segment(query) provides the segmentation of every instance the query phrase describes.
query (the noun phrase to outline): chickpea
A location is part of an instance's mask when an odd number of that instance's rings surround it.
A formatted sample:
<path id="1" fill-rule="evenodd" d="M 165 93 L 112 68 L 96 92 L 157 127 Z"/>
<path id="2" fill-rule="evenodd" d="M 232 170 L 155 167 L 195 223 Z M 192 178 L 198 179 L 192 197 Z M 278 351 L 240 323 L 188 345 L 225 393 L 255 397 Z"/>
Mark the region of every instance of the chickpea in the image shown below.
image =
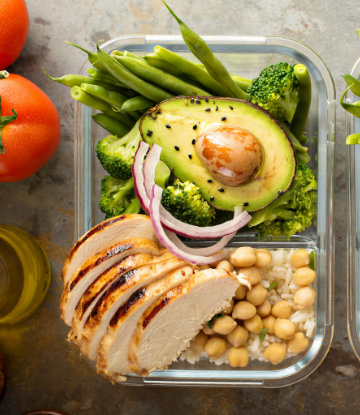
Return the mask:
<path id="1" fill-rule="evenodd" d="M 234 271 L 234 268 L 228 261 L 224 260 L 222 261 L 220 261 L 216 266 L 216 270 L 219 270 L 224 269 L 230 273 Z"/>
<path id="2" fill-rule="evenodd" d="M 238 347 L 243 345 L 243 344 L 247 342 L 249 336 L 249 332 L 245 327 L 238 325 L 237 325 L 233 331 L 227 335 L 227 339 L 234 347 Z"/>
<path id="3" fill-rule="evenodd" d="M 245 347 L 241 347 L 235 348 L 237 347 L 233 347 L 229 349 L 228 356 L 229 363 L 231 367 L 241 367 L 243 368 L 247 366 L 249 361 L 249 354 Z"/>
<path id="4" fill-rule="evenodd" d="M 211 360 L 215 360 L 222 356 L 227 350 L 227 344 L 224 338 L 220 337 L 211 337 L 207 342 L 205 346 L 205 351 L 208 355 Z"/>
<path id="5" fill-rule="evenodd" d="M 286 357 L 287 345 L 282 343 L 273 343 L 266 348 L 264 352 L 264 358 L 268 360 L 274 365 L 281 363 L 285 358 Z"/>
<path id="6" fill-rule="evenodd" d="M 295 251 L 290 260 L 291 265 L 296 268 L 298 268 L 306 266 L 310 263 L 310 256 L 308 252 L 304 249 L 300 249 L 296 251 Z"/>
<path id="7" fill-rule="evenodd" d="M 263 303 L 266 298 L 267 294 L 267 291 L 261 284 L 257 284 L 252 287 L 252 289 L 247 292 L 246 297 L 247 301 L 255 306 L 258 306 Z"/>
<path id="8" fill-rule="evenodd" d="M 272 309 L 271 312 L 274 317 L 282 319 L 287 319 L 290 317 L 292 308 L 290 303 L 288 301 L 284 300 L 275 304 Z"/>
<path id="9" fill-rule="evenodd" d="M 274 316 L 270 315 L 269 315 L 264 318 L 263 319 L 263 324 L 264 328 L 269 328 L 268 334 L 275 334 L 275 330 L 274 330 L 276 319 Z"/>
<path id="10" fill-rule="evenodd" d="M 307 267 L 302 267 L 296 270 L 294 276 L 294 283 L 299 286 L 305 286 L 310 284 L 315 280 L 316 276 L 316 275 L 315 271 L 306 266 Z"/>
<path id="11" fill-rule="evenodd" d="M 231 317 L 227 315 L 225 316 L 220 318 L 216 318 L 213 327 L 214 331 L 219 334 L 226 335 L 232 332 L 237 325 L 236 321 Z"/>
<path id="12" fill-rule="evenodd" d="M 257 267 L 265 267 L 269 266 L 272 260 L 272 256 L 271 252 L 265 249 L 256 249 L 255 252 L 256 257 L 256 261 L 254 265 Z"/>
<path id="13" fill-rule="evenodd" d="M 240 285 L 237 289 L 234 296 L 235 299 L 240 300 L 244 299 L 246 296 L 246 295 L 248 288 L 244 285 Z"/>
<path id="14" fill-rule="evenodd" d="M 210 329 L 207 323 L 203 326 L 202 332 L 203 331 L 204 334 L 209 336 L 210 335 L 215 334 L 215 332 L 213 328 Z"/>
<path id="15" fill-rule="evenodd" d="M 253 266 L 249 267 L 245 267 L 240 269 L 239 273 L 240 273 L 244 274 L 251 285 L 253 285 L 258 284 L 261 280 L 261 275 L 257 267 Z"/>
<path id="16" fill-rule="evenodd" d="M 249 319 L 245 320 L 244 321 L 244 325 L 246 329 L 250 332 L 255 333 L 259 333 L 263 328 L 263 322 L 260 316 L 256 314 L 256 315 Z"/>
<path id="17" fill-rule="evenodd" d="M 223 314 L 230 314 L 232 311 L 234 307 L 234 300 L 232 299 L 231 298 L 230 305 L 223 310 L 222 311 Z"/>
<path id="18" fill-rule="evenodd" d="M 285 340 L 289 340 L 293 338 L 295 334 L 295 325 L 290 320 L 286 319 L 277 319 L 274 326 L 275 335 L 281 339 Z"/>
<path id="19" fill-rule="evenodd" d="M 261 317 L 265 317 L 270 314 L 271 310 L 271 305 L 269 301 L 265 299 L 260 305 L 256 307 L 257 311 L 257 314 Z"/>
<path id="20" fill-rule="evenodd" d="M 193 349 L 199 352 L 204 352 L 205 350 L 205 346 L 209 338 L 209 337 L 202 332 L 201 332 L 191 341 L 190 345 Z"/>
<path id="21" fill-rule="evenodd" d="M 295 294 L 294 298 L 294 302 L 297 310 L 301 310 L 306 309 L 312 306 L 315 300 L 316 295 L 314 289 L 308 286 L 307 286 L 300 288 Z"/>
<path id="22" fill-rule="evenodd" d="M 249 247 L 241 247 L 231 251 L 231 252 L 229 256 L 229 261 L 233 266 L 237 268 L 246 267 L 252 266 L 256 261 L 256 257 L 254 248 Z"/>
<path id="23" fill-rule="evenodd" d="M 246 301 L 240 301 L 235 305 L 232 313 L 232 317 L 235 319 L 245 320 L 249 319 L 255 315 L 256 314 L 256 310 L 255 306 L 250 303 Z"/>
<path id="24" fill-rule="evenodd" d="M 294 334 L 296 335 L 292 338 L 292 339 L 288 341 L 288 351 L 294 353 L 299 353 L 306 349 L 309 343 L 308 339 L 307 339 L 303 333 L 299 332 Z"/>
<path id="25" fill-rule="evenodd" d="M 211 267 L 208 265 L 198 265 L 199 269 L 202 270 L 210 269 Z"/>

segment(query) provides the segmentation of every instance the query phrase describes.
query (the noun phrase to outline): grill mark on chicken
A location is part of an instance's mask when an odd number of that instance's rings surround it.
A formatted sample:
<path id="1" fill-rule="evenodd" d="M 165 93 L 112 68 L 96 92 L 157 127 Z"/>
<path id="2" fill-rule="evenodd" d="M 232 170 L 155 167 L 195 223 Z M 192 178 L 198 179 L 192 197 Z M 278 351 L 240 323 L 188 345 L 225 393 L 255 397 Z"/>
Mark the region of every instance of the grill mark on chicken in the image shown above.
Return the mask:
<path id="1" fill-rule="evenodd" d="M 129 299 L 126 303 L 117 310 L 115 314 L 112 318 L 110 322 L 110 326 L 112 327 L 116 325 L 119 320 L 126 315 L 129 311 L 140 299 L 144 297 L 146 291 L 146 287 L 141 289 L 137 290 Z"/>
<path id="2" fill-rule="evenodd" d="M 134 247 L 134 245 L 132 244 L 125 244 L 123 245 L 116 245 L 108 250 L 106 251 L 105 255 L 102 256 L 97 259 L 96 262 L 90 265 L 84 269 L 79 272 L 77 276 L 71 283 L 68 290 L 70 293 L 73 289 L 86 274 L 93 269 L 108 259 L 114 256 Z"/>
<path id="3" fill-rule="evenodd" d="M 69 253 L 68 258 L 66 259 L 70 260 L 74 254 L 83 243 L 90 237 L 96 233 L 101 231 L 108 226 L 112 225 L 112 224 L 124 219 L 127 216 L 123 215 L 118 217 L 117 217 L 101 223 L 96 226 L 89 231 L 84 237 L 75 244 Z"/>
<path id="4" fill-rule="evenodd" d="M 170 300 L 171 298 L 171 294 L 170 296 L 166 296 L 156 307 L 154 307 L 150 314 L 144 319 L 143 324 L 143 328 L 145 329 L 150 322 L 156 315 L 159 312 L 163 309 Z"/>

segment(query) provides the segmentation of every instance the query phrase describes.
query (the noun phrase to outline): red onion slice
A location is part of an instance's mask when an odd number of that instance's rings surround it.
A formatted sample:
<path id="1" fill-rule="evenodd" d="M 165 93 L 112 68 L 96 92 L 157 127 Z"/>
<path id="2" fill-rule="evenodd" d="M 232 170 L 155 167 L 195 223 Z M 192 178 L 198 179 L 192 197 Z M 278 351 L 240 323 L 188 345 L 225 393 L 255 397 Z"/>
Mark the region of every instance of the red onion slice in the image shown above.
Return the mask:
<path id="1" fill-rule="evenodd" d="M 143 172 L 145 189 L 147 194 L 150 199 L 152 198 L 152 187 L 155 183 L 155 172 L 157 164 L 160 160 L 160 155 L 163 148 L 154 143 L 149 151 L 147 156 L 145 160 Z"/>
<path id="2" fill-rule="evenodd" d="M 143 165 L 144 159 L 149 148 L 149 145 L 143 141 L 140 141 L 138 148 L 135 154 L 132 169 L 132 173 L 134 180 L 134 187 L 135 193 L 140 202 L 142 207 L 146 213 L 149 213 L 149 209 L 150 199 L 146 192 L 144 184 Z"/>
<path id="3" fill-rule="evenodd" d="M 153 226 L 158 237 L 162 244 L 169 249 L 169 251 L 179 258 L 196 265 L 209 265 L 215 262 L 225 259 L 228 255 L 230 250 L 226 249 L 211 256 L 203 256 L 190 254 L 185 252 L 181 249 L 173 242 L 169 239 L 163 227 L 161 222 L 160 211 L 161 200 L 163 189 L 156 185 L 153 185 L 152 192 L 153 190 L 153 196 L 150 202 L 150 216 Z"/>

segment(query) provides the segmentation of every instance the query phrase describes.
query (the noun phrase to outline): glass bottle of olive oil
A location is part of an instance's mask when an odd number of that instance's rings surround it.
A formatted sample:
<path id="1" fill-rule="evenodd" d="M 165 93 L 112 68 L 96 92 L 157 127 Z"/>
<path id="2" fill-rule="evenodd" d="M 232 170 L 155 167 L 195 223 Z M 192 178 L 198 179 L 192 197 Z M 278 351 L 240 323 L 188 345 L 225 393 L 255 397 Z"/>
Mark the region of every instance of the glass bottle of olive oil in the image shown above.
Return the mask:
<path id="1" fill-rule="evenodd" d="M 46 255 L 37 240 L 25 231 L 15 227 L 7 225 L 0 225 L 0 324 L 17 322 L 25 318 L 40 305 L 46 294 L 50 283 L 50 266 Z"/>

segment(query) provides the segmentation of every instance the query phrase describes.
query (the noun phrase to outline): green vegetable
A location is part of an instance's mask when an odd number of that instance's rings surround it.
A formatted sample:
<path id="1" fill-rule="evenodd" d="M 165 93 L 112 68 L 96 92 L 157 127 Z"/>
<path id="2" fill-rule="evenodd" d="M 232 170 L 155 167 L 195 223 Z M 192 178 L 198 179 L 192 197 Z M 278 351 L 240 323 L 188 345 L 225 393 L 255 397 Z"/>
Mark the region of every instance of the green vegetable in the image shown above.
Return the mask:
<path id="1" fill-rule="evenodd" d="M 141 136 L 139 130 L 139 120 L 130 132 L 122 138 L 110 135 L 99 141 L 96 148 L 96 152 L 97 156 L 105 170 L 112 176 L 117 179 L 127 180 L 132 176 L 132 168 L 134 157 L 140 141 L 141 141 Z"/>
<path id="2" fill-rule="evenodd" d="M 166 210 L 170 212 L 173 216 L 182 222 L 198 226 L 209 226 L 214 218 L 215 216 L 215 211 L 202 197 L 197 186 L 195 184 L 188 182 L 181 183 L 177 178 L 173 185 L 166 188 L 163 193 L 162 198 L 162 204 Z"/>
<path id="3" fill-rule="evenodd" d="M 144 60 L 149 64 L 154 67 L 162 70 L 175 76 L 180 77 L 184 76 L 184 73 L 173 65 L 166 61 L 162 59 L 156 53 L 152 53 L 143 56 Z"/>
<path id="4" fill-rule="evenodd" d="M 171 172 L 169 168 L 164 162 L 160 160 L 157 165 L 155 169 L 155 183 L 162 188 L 165 189 L 168 185 L 171 174 Z"/>
<path id="5" fill-rule="evenodd" d="M 129 99 L 124 102 L 121 109 L 125 111 L 131 111 L 144 110 L 152 107 L 156 105 L 156 102 L 152 101 L 145 97 L 141 96 L 137 96 Z"/>
<path id="6" fill-rule="evenodd" d="M 298 90 L 298 81 L 294 72 L 294 66 L 287 63 L 279 62 L 277 64 L 269 66 L 262 70 L 257 78 L 252 80 L 252 84 L 248 90 L 248 100 L 264 109 L 280 121 L 286 121 L 290 122 L 293 118 L 298 102 L 297 92 Z"/>
<path id="7" fill-rule="evenodd" d="M 315 214 L 316 206 L 316 197 L 317 181 L 310 167 L 298 161 L 297 165 L 295 177 L 291 186 L 288 191 L 279 197 L 264 209 L 257 211 L 252 214 L 252 219 L 248 225 L 249 228 L 264 236 L 270 235 L 277 236 L 283 235 L 289 236 L 305 230 L 307 227 L 311 226 Z"/>
<path id="8" fill-rule="evenodd" d="M 5 149 L 2 142 L 1 134 L 2 128 L 6 126 L 8 124 L 17 119 L 17 114 L 15 110 L 11 108 L 11 113 L 12 111 L 13 115 L 6 116 L 2 116 L 1 113 L 1 95 L 0 97 L 0 154 L 5 154 Z M 0 79 L 4 78 L 3 77 L 1 72 L 0 73 Z M 2 71 L 2 72 L 6 72 L 4 71 Z"/>
<path id="9" fill-rule="evenodd" d="M 116 79 L 107 73 L 101 71 L 94 68 L 88 68 L 88 74 L 94 79 L 103 82 L 108 83 L 125 88 L 127 88 L 124 84 L 120 82 Z"/>
<path id="10" fill-rule="evenodd" d="M 347 137 L 346 142 L 346 144 L 350 145 L 359 144 L 360 144 L 360 133 L 355 133 L 357 134 L 353 134 Z"/>
<path id="11" fill-rule="evenodd" d="M 105 176 L 101 182 L 101 196 L 99 202 L 99 206 L 102 212 L 106 214 L 106 219 L 123 214 L 132 213 L 139 213 L 141 210 L 141 206 L 135 194 L 134 187 L 134 182 L 132 177 L 127 180 L 122 180 L 116 179 L 110 176 Z"/>
<path id="12" fill-rule="evenodd" d="M 273 281 L 273 283 L 272 281 L 267 289 L 267 291 L 270 291 L 274 289 L 278 286 L 279 282 L 277 281 Z"/>
<path id="13" fill-rule="evenodd" d="M 110 133 L 119 137 L 120 138 L 127 134 L 130 130 L 122 125 L 121 123 L 106 114 L 98 113 L 99 114 L 95 114 L 91 115 L 92 119 L 98 124 Z"/>
<path id="14" fill-rule="evenodd" d="M 88 56 L 89 62 L 95 67 L 100 70 L 104 72 L 106 72 L 106 69 L 99 60 L 97 54 L 86 49 L 76 44 L 68 42 L 66 42 L 66 43 L 79 49 L 86 53 Z"/>
<path id="15" fill-rule="evenodd" d="M 344 79 L 347 85 L 350 89 L 355 95 L 360 97 L 360 81 L 348 74 L 343 74 L 345 75 L 341 75 Z"/>
<path id="16" fill-rule="evenodd" d="M 100 60 L 103 64 L 108 72 L 119 81 L 123 83 L 130 88 L 153 101 L 158 102 L 172 97 L 170 94 L 160 88 L 145 81 L 135 75 L 129 71 L 113 57 L 109 55 L 104 51 L 100 49 L 97 44 L 97 53 Z"/>
<path id="17" fill-rule="evenodd" d="M 100 86 L 88 84 L 84 83 L 85 84 L 81 84 L 80 89 L 85 92 L 105 102 L 110 105 L 120 109 L 125 101 L 127 100 L 127 97 L 118 93 L 114 91 L 108 91 Z"/>
<path id="18" fill-rule="evenodd" d="M 263 342 L 267 333 L 268 333 L 269 329 L 270 328 L 264 328 L 264 329 L 260 331 L 259 336 L 260 343 L 261 342 Z"/>
<path id="19" fill-rule="evenodd" d="M 224 317 L 224 314 L 220 313 L 212 317 L 213 318 L 209 321 L 208 321 L 207 325 L 208 324 L 209 329 L 212 329 L 216 318 L 220 318 Z"/>
<path id="20" fill-rule="evenodd" d="M 210 48 L 203 39 L 199 36 L 177 17 L 168 5 L 163 1 L 164 4 L 178 23 L 180 28 L 181 34 L 190 51 L 201 61 L 212 78 L 219 82 L 220 85 L 224 86 L 228 93 L 225 95 L 242 99 L 247 99 L 247 94 L 241 90 L 231 77 L 225 67 L 218 58 L 216 58 Z"/>
<path id="21" fill-rule="evenodd" d="M 296 152 L 296 159 L 304 164 L 307 164 L 310 160 L 310 156 L 307 154 L 308 150 L 308 148 L 302 145 L 300 142 L 292 133 L 286 126 L 286 125 L 282 123 L 282 126 L 288 135 Z"/>
<path id="22" fill-rule="evenodd" d="M 291 131 L 294 136 L 301 142 L 306 124 L 307 121 L 311 103 L 311 81 L 309 72 L 306 66 L 301 64 L 297 64 L 299 65 L 295 65 L 294 70 L 295 75 L 298 81 L 298 97 L 299 101 L 295 111 L 295 113 L 291 123 Z"/>
<path id="23" fill-rule="evenodd" d="M 315 251 L 312 251 L 310 254 L 310 259 L 309 268 L 313 270 L 315 269 Z"/>
<path id="24" fill-rule="evenodd" d="M 351 88 L 351 86 L 349 86 L 343 93 L 340 99 L 340 103 L 343 108 L 348 112 L 354 115 L 355 117 L 360 118 L 360 101 L 357 101 L 353 103 L 348 103 L 344 102 L 344 99 L 346 94 Z"/>

